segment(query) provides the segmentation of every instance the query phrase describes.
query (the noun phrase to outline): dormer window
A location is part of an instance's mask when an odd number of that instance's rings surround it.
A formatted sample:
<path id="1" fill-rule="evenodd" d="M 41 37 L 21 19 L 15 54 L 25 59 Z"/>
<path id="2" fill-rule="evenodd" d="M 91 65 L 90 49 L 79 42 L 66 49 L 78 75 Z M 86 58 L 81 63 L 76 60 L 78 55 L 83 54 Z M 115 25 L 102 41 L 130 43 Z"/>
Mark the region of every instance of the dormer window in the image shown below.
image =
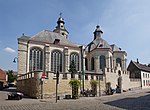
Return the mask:
<path id="1" fill-rule="evenodd" d="M 54 44 L 58 44 L 60 41 L 60 39 L 55 39 L 54 42 Z"/>
<path id="2" fill-rule="evenodd" d="M 103 47 L 103 44 L 100 44 L 99 47 Z"/>

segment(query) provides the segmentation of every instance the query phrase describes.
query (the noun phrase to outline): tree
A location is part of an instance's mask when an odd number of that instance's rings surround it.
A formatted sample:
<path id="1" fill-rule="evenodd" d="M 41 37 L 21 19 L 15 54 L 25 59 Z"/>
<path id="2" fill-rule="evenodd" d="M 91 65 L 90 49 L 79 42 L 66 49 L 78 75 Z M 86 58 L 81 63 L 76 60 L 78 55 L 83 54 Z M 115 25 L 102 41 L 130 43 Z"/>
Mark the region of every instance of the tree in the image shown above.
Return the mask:
<path id="1" fill-rule="evenodd" d="M 8 82 L 11 83 L 15 81 L 16 79 L 16 75 L 13 74 L 13 70 L 8 70 L 7 74 L 8 76 Z"/>
<path id="2" fill-rule="evenodd" d="M 69 72 L 71 72 L 71 78 L 75 78 L 75 73 L 77 72 L 76 67 L 74 60 L 72 60 L 69 67 Z"/>
<path id="3" fill-rule="evenodd" d="M 80 81 L 78 80 L 71 80 L 69 83 L 72 88 L 72 97 L 73 99 L 77 99 L 79 97 L 78 92 L 79 87 L 80 85 Z"/>

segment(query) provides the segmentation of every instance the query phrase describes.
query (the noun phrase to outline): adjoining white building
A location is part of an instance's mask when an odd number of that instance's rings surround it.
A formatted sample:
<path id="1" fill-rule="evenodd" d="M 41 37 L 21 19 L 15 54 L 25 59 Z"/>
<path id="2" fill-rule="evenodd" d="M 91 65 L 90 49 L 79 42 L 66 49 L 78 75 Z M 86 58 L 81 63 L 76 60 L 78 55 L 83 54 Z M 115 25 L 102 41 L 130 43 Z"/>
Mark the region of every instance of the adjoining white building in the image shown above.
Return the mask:
<path id="1" fill-rule="evenodd" d="M 69 33 L 65 27 L 65 22 L 61 15 L 58 19 L 56 28 L 53 31 L 45 30 L 42 31 L 33 36 L 27 36 L 23 34 L 18 40 L 18 72 L 21 76 L 18 80 L 18 90 L 19 90 L 31 96 L 35 91 L 29 87 L 37 84 L 33 81 L 27 81 L 27 79 L 31 80 L 35 77 L 40 79 L 40 76 L 36 76 L 38 73 L 43 74 L 41 73 L 47 74 L 48 80 L 47 78 L 44 84 L 44 88 L 45 94 L 54 94 L 55 88 L 55 79 L 54 77 L 56 72 L 59 71 L 60 73 L 60 93 L 65 93 L 71 90 L 69 86 L 68 87 L 68 82 L 73 78 L 81 80 L 82 75 L 80 73 L 84 70 L 84 82 L 85 88 L 90 88 L 90 80 L 99 80 L 99 77 L 101 77 L 101 89 L 104 90 L 107 82 L 111 82 L 112 89 L 117 87 L 119 74 L 121 74 L 122 78 L 122 89 L 129 89 L 130 84 L 129 74 L 126 69 L 127 53 L 119 48 L 115 44 L 109 45 L 102 37 L 103 32 L 98 24 L 94 32 L 93 40 L 89 44 L 85 45 L 75 44 L 69 40 Z M 73 76 L 68 72 L 71 61 L 75 62 L 76 69 L 78 72 Z M 83 52 L 83 69 L 82 66 L 82 58 L 81 57 Z M 31 93 L 27 90 L 30 89 Z M 135 84 L 133 87 L 138 85 Z M 41 89 L 40 88 L 35 89 Z"/>
<path id="2" fill-rule="evenodd" d="M 150 66 L 142 64 L 141 65 L 137 59 L 137 62 L 133 61 L 131 61 L 127 69 L 129 72 L 130 70 L 130 78 L 137 80 L 140 80 L 141 82 L 141 87 L 144 88 L 150 88 Z"/>

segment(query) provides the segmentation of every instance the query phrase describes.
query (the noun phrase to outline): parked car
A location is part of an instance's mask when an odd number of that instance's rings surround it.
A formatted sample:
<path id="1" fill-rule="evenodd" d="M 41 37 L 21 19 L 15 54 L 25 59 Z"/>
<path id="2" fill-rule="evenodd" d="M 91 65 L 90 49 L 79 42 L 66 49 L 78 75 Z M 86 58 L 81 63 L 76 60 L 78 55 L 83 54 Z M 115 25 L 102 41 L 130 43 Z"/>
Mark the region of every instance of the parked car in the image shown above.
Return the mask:
<path id="1" fill-rule="evenodd" d="M 7 84 L 5 85 L 4 85 L 3 89 L 8 88 L 9 88 L 9 85 Z"/>
<path id="2" fill-rule="evenodd" d="M 8 94 L 8 100 L 21 100 L 24 95 L 22 93 L 18 92 L 12 92 Z"/>

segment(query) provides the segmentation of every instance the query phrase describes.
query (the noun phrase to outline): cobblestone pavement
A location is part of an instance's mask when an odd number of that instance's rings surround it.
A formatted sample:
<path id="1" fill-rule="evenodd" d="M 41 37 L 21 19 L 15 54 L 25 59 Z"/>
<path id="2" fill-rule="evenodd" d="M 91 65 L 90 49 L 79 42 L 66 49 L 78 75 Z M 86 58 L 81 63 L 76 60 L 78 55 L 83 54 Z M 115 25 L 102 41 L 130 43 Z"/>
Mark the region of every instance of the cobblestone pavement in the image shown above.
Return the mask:
<path id="1" fill-rule="evenodd" d="M 94 97 L 86 97 L 80 98 L 76 100 L 72 100 L 72 99 L 69 100 L 63 99 L 57 101 L 59 102 L 55 103 L 55 99 L 38 99 L 23 98 L 23 99 L 18 101 L 16 100 L 7 100 L 7 91 L 0 91 L 0 110 L 121 110 L 125 109 L 132 110 L 150 110 L 150 93 L 148 89 L 143 89 L 145 90 L 139 90 L 127 92 L 120 94 L 115 94 L 110 96 Z"/>

